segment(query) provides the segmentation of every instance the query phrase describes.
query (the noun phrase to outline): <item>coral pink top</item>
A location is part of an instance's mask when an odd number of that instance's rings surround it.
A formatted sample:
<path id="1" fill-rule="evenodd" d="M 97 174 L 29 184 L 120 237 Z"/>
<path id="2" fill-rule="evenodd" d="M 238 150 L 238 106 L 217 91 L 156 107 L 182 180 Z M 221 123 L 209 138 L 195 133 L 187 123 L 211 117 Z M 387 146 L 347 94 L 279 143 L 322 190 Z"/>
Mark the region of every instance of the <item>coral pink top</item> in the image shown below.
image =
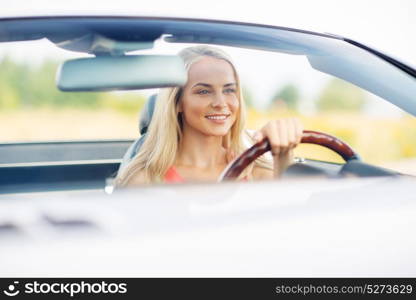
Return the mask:
<path id="1" fill-rule="evenodd" d="M 177 172 L 175 167 L 173 166 L 171 166 L 167 171 L 165 175 L 164 180 L 167 183 L 184 183 L 185 181 L 185 179 Z M 241 181 L 248 181 L 248 179 L 246 175 Z"/>
<path id="2" fill-rule="evenodd" d="M 185 181 L 176 170 L 172 165 L 167 171 L 165 175 L 164 180 L 167 183 L 184 183 Z"/>

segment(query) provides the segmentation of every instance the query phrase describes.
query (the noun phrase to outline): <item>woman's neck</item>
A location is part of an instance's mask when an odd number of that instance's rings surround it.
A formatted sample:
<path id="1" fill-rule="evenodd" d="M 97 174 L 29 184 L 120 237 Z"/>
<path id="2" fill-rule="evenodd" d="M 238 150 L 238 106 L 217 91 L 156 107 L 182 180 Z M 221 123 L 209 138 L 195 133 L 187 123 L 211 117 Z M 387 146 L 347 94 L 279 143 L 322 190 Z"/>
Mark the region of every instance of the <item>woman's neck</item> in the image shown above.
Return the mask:
<path id="1" fill-rule="evenodd" d="M 227 163 L 225 154 L 226 152 L 222 144 L 223 137 L 219 136 L 208 136 L 204 135 L 199 132 L 196 132 L 192 130 L 184 130 L 181 143 L 180 142 L 178 155 L 175 164 L 178 166 L 183 166 L 187 167 L 191 166 L 203 169 L 207 169 L 214 168 Z"/>

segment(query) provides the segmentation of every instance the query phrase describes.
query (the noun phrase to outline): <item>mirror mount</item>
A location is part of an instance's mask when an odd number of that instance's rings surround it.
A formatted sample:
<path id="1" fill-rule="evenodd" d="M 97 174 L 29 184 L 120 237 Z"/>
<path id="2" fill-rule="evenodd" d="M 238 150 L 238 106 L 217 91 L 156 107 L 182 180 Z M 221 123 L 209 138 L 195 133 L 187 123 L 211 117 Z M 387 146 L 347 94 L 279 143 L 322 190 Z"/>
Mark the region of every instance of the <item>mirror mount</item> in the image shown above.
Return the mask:
<path id="1" fill-rule="evenodd" d="M 93 34 L 89 33 L 87 34 L 70 39 L 61 41 L 53 41 L 55 45 L 66 50 L 91 54 L 98 56 L 108 55 L 111 56 L 122 56 L 129 52 L 139 50 L 152 49 L 154 45 L 154 41 L 140 41 L 136 42 L 126 41 L 121 41 L 112 39 L 99 34 Z"/>

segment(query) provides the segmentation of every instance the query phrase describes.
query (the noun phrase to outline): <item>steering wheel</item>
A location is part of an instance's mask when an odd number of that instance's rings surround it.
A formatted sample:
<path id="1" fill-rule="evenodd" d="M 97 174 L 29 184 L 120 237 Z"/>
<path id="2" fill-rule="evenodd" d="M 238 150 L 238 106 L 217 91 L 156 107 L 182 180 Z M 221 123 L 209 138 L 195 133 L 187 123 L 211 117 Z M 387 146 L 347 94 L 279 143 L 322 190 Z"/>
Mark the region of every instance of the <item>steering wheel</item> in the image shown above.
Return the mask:
<path id="1" fill-rule="evenodd" d="M 337 153 L 347 162 L 353 160 L 360 160 L 359 155 L 347 144 L 339 139 L 328 134 L 316 131 L 304 130 L 301 143 L 306 143 L 320 145 L 329 149 Z M 269 142 L 267 138 L 255 144 L 244 152 L 229 165 L 223 173 L 219 180 L 220 181 L 235 180 L 247 166 L 264 153 L 271 150 Z"/>

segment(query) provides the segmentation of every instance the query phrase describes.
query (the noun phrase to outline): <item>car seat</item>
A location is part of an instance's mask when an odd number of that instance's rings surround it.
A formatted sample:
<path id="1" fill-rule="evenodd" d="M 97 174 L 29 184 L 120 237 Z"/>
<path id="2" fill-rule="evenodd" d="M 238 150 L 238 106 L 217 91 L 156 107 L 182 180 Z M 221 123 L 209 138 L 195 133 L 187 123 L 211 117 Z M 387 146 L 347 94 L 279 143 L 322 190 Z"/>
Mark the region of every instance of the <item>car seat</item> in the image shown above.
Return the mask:
<path id="1" fill-rule="evenodd" d="M 151 121 L 155 106 L 157 97 L 157 94 L 152 94 L 149 98 L 144 107 L 140 115 L 139 120 L 139 130 L 141 135 L 128 149 L 123 157 L 122 163 L 120 165 L 118 172 L 127 166 L 128 164 L 134 157 L 139 151 L 144 142 L 146 138 L 146 134 Z"/>

